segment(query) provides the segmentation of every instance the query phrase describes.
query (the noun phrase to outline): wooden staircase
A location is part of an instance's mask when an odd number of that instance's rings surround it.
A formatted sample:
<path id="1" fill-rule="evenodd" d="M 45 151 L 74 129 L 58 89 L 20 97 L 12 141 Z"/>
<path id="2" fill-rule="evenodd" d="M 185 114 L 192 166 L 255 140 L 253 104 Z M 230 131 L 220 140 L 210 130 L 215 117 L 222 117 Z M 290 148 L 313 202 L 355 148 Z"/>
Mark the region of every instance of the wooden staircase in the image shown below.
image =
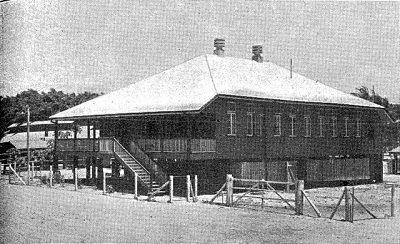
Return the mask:
<path id="1" fill-rule="evenodd" d="M 133 176 L 136 173 L 138 177 L 138 182 L 147 189 L 148 193 L 150 194 L 155 191 L 157 191 L 161 184 L 163 184 L 167 179 L 167 174 L 163 173 L 161 169 L 135 142 L 131 142 L 131 146 L 133 146 L 134 152 L 129 152 L 118 140 L 114 138 L 114 152 L 115 158 L 127 168 Z"/>

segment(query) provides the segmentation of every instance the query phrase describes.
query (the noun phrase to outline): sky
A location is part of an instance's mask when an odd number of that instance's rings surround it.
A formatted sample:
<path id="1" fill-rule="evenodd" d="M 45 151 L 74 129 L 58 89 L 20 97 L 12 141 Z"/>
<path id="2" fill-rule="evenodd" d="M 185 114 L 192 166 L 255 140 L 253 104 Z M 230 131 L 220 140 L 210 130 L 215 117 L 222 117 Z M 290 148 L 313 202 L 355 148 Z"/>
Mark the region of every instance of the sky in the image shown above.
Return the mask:
<path id="1" fill-rule="evenodd" d="M 251 59 L 251 46 L 263 44 L 263 59 L 289 69 L 291 58 L 293 62 L 293 71 L 347 93 L 356 92 L 356 88 L 365 86 L 394 103 L 400 103 L 400 2 L 351 1 L 347 2 L 327 1 L 244 1 L 240 0 L 228 1 L 177 1 L 155 0 L 138 1 L 124 0 L 115 1 L 107 0 L 62 0 L 11 0 L 0 4 L 0 62 L 0 95 L 14 95 L 29 88 L 47 92 L 51 87 L 66 92 L 80 93 L 85 91 L 109 93 L 203 54 L 213 54 L 213 38 L 226 38 L 225 56 Z"/>

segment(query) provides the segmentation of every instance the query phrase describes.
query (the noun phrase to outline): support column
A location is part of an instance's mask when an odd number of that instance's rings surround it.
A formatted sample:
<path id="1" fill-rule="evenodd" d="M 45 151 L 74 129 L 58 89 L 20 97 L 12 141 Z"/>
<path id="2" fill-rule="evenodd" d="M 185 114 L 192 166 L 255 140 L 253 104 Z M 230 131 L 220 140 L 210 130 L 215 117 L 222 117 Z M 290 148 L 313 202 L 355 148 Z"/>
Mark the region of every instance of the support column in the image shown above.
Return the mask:
<path id="1" fill-rule="evenodd" d="M 191 121 L 190 115 L 187 115 L 187 132 L 186 130 L 187 136 L 187 153 L 186 158 L 187 156 L 187 162 L 190 163 L 191 161 L 191 144 L 192 130 Z M 188 172 L 189 174 L 192 172 Z"/>
<path id="2" fill-rule="evenodd" d="M 86 184 L 88 184 L 90 180 L 91 172 L 90 173 L 91 168 L 92 167 L 90 167 L 92 163 L 91 164 L 92 157 L 88 156 L 85 160 L 86 172 Z M 90 122 L 88 119 L 87 124 L 87 137 L 89 143 L 90 141 Z M 90 147 L 89 145 L 88 151 L 90 151 Z M 87 144 L 90 145 L 90 144 L 91 143 Z"/>
<path id="3" fill-rule="evenodd" d="M 57 153 L 58 139 L 58 133 L 59 135 L 58 129 L 59 129 L 58 125 L 58 121 L 55 121 L 54 139 L 54 143 L 53 156 L 53 169 L 56 170 L 58 169 L 58 157 Z"/>
<path id="4" fill-rule="evenodd" d="M 73 159 L 73 172 L 75 172 L 75 169 L 78 168 L 78 158 L 76 154 L 77 148 L 77 133 L 78 129 L 77 126 L 79 125 L 74 124 L 73 127 L 74 138 L 73 139 L 73 150 L 74 154 Z M 75 182 L 75 174 L 73 174 L 74 180 Z"/>
<path id="5" fill-rule="evenodd" d="M 91 167 L 91 157 L 87 157 L 85 158 L 86 174 L 86 183 L 87 185 L 90 180 L 91 172 L 90 173 Z"/>
<path id="6" fill-rule="evenodd" d="M 93 180 L 94 184 L 96 181 L 96 167 L 97 165 L 96 158 L 95 154 L 96 156 L 96 121 L 93 121 L 93 127 L 92 136 L 93 142 L 92 140 L 93 148 L 93 154 L 91 159 L 92 167 L 92 175 L 94 179 Z"/>

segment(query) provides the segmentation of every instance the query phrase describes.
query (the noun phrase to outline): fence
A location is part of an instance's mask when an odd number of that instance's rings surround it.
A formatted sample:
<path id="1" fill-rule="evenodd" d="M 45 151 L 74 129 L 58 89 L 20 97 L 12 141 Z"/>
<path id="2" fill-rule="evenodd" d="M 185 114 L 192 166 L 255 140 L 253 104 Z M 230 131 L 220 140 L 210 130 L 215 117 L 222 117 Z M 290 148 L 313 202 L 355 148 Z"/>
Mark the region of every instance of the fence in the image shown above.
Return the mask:
<path id="1" fill-rule="evenodd" d="M 356 213 L 358 219 L 377 218 L 379 213 L 382 217 L 389 216 L 395 216 L 396 210 L 396 187 L 399 184 L 385 184 L 365 186 L 348 187 L 340 188 L 328 188 L 304 190 L 304 181 L 300 180 L 296 181 L 295 192 L 289 192 L 278 191 L 271 186 L 272 183 L 285 185 L 290 182 L 279 182 L 260 180 L 237 179 L 232 177 L 232 175 L 227 175 L 226 182 L 220 189 L 211 199 L 209 203 L 216 202 L 217 197 L 221 197 L 221 203 L 231 207 L 251 207 L 255 206 L 263 208 L 266 206 L 272 207 L 283 206 L 298 215 L 305 215 L 329 218 L 332 219 L 336 216 L 342 217 L 343 212 L 345 221 L 354 222 Z M 238 182 L 252 183 L 253 185 L 249 187 L 236 186 Z M 282 204 L 272 204 L 272 201 L 278 201 Z M 252 199 L 251 202 L 242 200 L 246 198 Z M 371 197 L 374 197 L 375 202 L 371 202 Z M 344 199 L 344 210 L 341 205 Z M 390 193 L 386 190 L 390 187 Z M 226 198 L 224 203 L 224 194 Z M 390 215 L 387 214 L 390 209 Z M 270 195 L 273 194 L 275 198 Z M 326 201 L 330 199 L 333 201 Z"/>

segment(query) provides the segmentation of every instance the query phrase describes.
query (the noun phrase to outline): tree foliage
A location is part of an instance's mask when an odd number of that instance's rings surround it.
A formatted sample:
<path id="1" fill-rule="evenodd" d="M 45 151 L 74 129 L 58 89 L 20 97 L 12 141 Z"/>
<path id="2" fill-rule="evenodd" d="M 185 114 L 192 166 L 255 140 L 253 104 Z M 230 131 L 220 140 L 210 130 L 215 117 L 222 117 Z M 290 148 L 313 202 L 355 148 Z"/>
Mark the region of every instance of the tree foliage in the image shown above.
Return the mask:
<path id="1" fill-rule="evenodd" d="M 381 95 L 375 94 L 374 90 L 373 90 L 370 92 L 368 88 L 364 86 L 363 86 L 359 88 L 356 88 L 357 92 L 353 93 L 350 93 L 353 95 L 361 98 L 372 102 L 387 108 L 390 106 L 388 99 L 380 96 Z"/>
<path id="2" fill-rule="evenodd" d="M 363 86 L 359 88 L 356 88 L 357 92 L 350 94 L 375 103 L 384 107 L 392 119 L 396 121 L 400 120 L 400 104 L 390 104 L 387 98 L 382 97 L 374 92 L 374 90 L 370 91 L 367 87 Z M 383 129 L 384 133 L 383 138 L 383 147 L 385 151 L 389 150 L 400 145 L 400 137 L 399 124 L 397 123 L 392 124 L 390 123 L 385 125 Z"/>
<path id="3" fill-rule="evenodd" d="M 13 123 L 21 123 L 26 122 L 26 107 L 30 106 L 30 117 L 32 121 L 48 120 L 49 116 L 50 116 L 67 109 L 92 99 L 100 95 L 96 93 L 86 92 L 77 94 L 73 93 L 68 94 L 61 91 L 57 91 L 53 88 L 46 92 L 39 93 L 38 91 L 31 89 L 22 92 L 14 96 L 0 97 L 0 137 L 3 137 L 9 125 Z"/>

